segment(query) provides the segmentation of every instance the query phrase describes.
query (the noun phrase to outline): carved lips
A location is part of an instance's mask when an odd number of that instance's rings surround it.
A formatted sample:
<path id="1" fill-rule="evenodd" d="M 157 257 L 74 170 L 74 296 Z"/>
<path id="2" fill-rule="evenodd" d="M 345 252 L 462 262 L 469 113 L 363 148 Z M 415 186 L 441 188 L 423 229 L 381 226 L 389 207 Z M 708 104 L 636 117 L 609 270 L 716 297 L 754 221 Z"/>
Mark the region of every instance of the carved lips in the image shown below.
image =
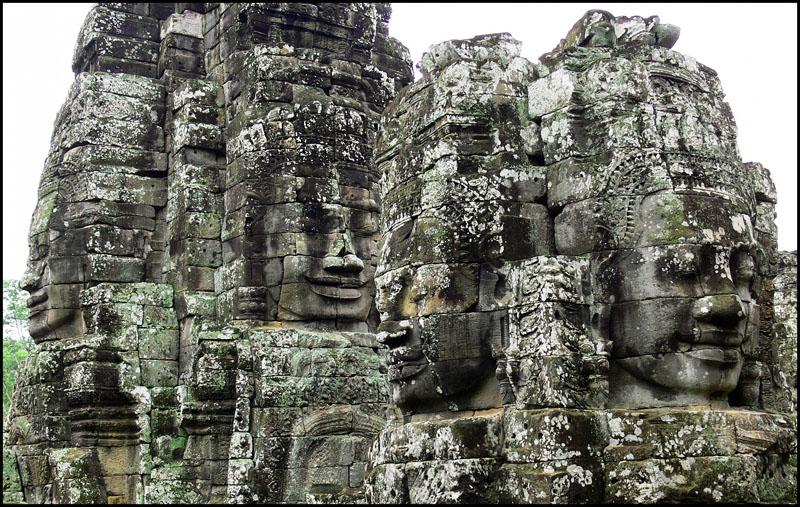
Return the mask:
<path id="1" fill-rule="evenodd" d="M 27 306 L 31 314 L 39 312 L 48 309 L 47 305 L 43 304 L 48 300 L 48 294 L 46 290 L 41 289 L 35 293 L 31 294 L 27 301 Z"/>
<path id="2" fill-rule="evenodd" d="M 714 363 L 718 363 L 722 365 L 735 365 L 739 362 L 741 355 L 739 351 L 735 349 L 727 349 L 714 347 L 689 351 L 686 354 L 694 358 L 704 361 Z"/>
<path id="3" fill-rule="evenodd" d="M 416 376 L 423 372 L 429 364 L 420 347 L 412 346 L 402 346 L 391 350 L 387 353 L 386 360 L 388 367 L 388 381 L 394 381 L 405 380 Z"/>
<path id="4" fill-rule="evenodd" d="M 355 300 L 361 298 L 363 294 L 362 288 L 367 283 L 357 278 L 329 277 L 315 277 L 305 276 L 312 291 L 316 294 L 326 298 L 342 300 Z"/>
<path id="5" fill-rule="evenodd" d="M 741 354 L 738 349 L 745 338 L 744 334 L 735 329 L 725 329 L 701 324 L 699 328 L 699 338 L 695 340 L 695 344 L 687 354 L 692 357 L 707 362 L 733 366 L 739 363 L 741 358 Z"/>
<path id="6" fill-rule="evenodd" d="M 49 295 L 46 286 L 35 292 L 28 298 L 27 303 L 29 314 L 29 333 L 34 340 L 47 334 L 50 330 L 47 324 L 47 318 L 49 309 Z"/>

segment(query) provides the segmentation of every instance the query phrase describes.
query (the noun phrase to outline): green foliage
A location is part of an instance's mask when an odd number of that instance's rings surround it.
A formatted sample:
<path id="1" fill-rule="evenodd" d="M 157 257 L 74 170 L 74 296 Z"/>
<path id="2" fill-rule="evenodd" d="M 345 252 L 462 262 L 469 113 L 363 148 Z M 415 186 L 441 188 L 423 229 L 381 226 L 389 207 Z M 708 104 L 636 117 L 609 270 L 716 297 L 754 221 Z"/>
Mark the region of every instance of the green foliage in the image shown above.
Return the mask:
<path id="1" fill-rule="evenodd" d="M 28 316 L 27 299 L 29 295 L 27 291 L 19 288 L 18 281 L 3 279 L 3 316 L 4 336 L 6 336 L 6 326 L 12 325 L 15 326 L 20 325 L 21 335 L 27 336 L 26 327 Z"/>
<path id="2" fill-rule="evenodd" d="M 3 279 L 3 418 L 4 421 L 11 405 L 15 378 L 18 369 L 22 363 L 28 356 L 33 347 L 33 343 L 28 332 L 27 326 L 28 314 L 27 302 L 28 293 L 19 288 L 17 280 L 4 280 Z"/>

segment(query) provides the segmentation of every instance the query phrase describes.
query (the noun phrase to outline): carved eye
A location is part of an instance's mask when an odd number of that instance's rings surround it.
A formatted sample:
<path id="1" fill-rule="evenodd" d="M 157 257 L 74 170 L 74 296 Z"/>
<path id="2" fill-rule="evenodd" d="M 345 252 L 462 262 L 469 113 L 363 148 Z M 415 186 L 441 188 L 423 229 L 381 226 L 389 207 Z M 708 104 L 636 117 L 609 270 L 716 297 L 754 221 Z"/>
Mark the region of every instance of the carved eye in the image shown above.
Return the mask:
<path id="1" fill-rule="evenodd" d="M 689 278 L 698 276 L 701 271 L 701 253 L 693 249 L 685 248 L 678 248 L 673 253 L 670 264 L 670 272 L 677 276 Z"/>
<path id="2" fill-rule="evenodd" d="M 408 220 L 397 228 L 394 235 L 392 239 L 396 241 L 404 241 L 408 240 L 412 233 L 416 224 L 416 220 Z"/>

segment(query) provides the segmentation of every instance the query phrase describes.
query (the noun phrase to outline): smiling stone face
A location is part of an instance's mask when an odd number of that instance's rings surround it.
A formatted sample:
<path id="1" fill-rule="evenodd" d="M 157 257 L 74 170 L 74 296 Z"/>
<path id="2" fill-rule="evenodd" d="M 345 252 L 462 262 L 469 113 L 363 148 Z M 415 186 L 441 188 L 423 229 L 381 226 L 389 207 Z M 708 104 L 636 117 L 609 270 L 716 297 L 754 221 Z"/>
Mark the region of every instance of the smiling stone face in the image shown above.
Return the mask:
<path id="1" fill-rule="evenodd" d="M 392 401 L 407 415 L 499 407 L 503 402 L 495 372 L 508 335 L 507 312 L 499 302 L 507 290 L 502 268 L 505 261 L 514 261 L 552 252 L 552 231 L 544 200 L 544 175 L 529 163 L 523 135 L 525 80 L 530 78 L 531 64 L 518 56 L 519 45 L 506 34 L 493 34 L 435 45 L 423 59 L 424 79 L 406 89 L 385 114 L 375 153 L 382 176 L 382 245 L 376 278 L 377 308 L 381 317 L 379 339 L 388 345 L 387 364 Z"/>
<path id="2" fill-rule="evenodd" d="M 634 407 L 704 404 L 716 401 L 727 404 L 727 395 L 736 388 L 746 351 L 757 345 L 759 312 L 756 298 L 755 259 L 756 247 L 750 216 L 735 211 L 729 202 L 711 196 L 662 192 L 644 198 L 641 204 L 635 244 L 630 248 L 594 257 L 595 299 L 603 301 L 609 320 L 609 336 L 612 341 L 611 403 L 615 406 Z"/>
<path id="3" fill-rule="evenodd" d="M 303 239 L 306 255 L 287 256 L 283 260 L 283 277 L 278 312 L 279 320 L 339 319 L 357 321 L 366 321 L 370 312 L 374 290 L 374 235 L 376 231 L 376 213 L 374 209 L 364 209 L 344 206 L 351 203 L 344 200 L 342 204 L 326 204 L 318 206 L 310 206 L 308 221 L 304 223 L 304 229 L 308 230 Z M 312 232 L 321 223 L 331 225 L 327 233 Z M 314 224 L 314 216 L 321 218 Z"/>
<path id="4" fill-rule="evenodd" d="M 27 302 L 29 310 L 29 333 L 36 342 L 80 336 L 85 330 L 80 309 L 80 293 L 83 288 L 83 268 L 78 257 L 63 257 L 59 259 L 52 259 L 48 256 L 50 249 L 50 236 L 59 237 L 64 231 L 50 230 L 43 214 L 49 213 L 59 215 L 46 218 L 52 219 L 52 224 L 62 224 L 60 210 L 53 210 L 55 195 L 50 200 L 44 199 L 38 203 L 34 217 L 31 235 L 33 243 L 30 245 L 28 266 L 20 284 L 21 288 L 29 292 L 30 296 Z M 41 223 L 42 230 L 36 232 L 37 223 Z"/>
<path id="5" fill-rule="evenodd" d="M 255 93 L 247 95 L 242 116 L 230 129 L 229 154 L 232 159 L 225 195 L 226 225 L 223 235 L 225 260 L 235 277 L 223 282 L 224 287 L 238 292 L 236 317 L 272 321 L 308 322 L 336 329 L 366 325 L 372 306 L 380 200 L 376 172 L 370 162 L 376 114 L 368 109 L 340 105 L 333 98 L 309 88 L 293 95 L 291 104 L 278 104 Z M 242 82 L 255 88 L 276 82 L 281 68 L 295 62 L 296 58 L 256 51 L 249 56 L 241 76 Z M 305 70 L 319 79 L 330 79 L 331 67 L 317 61 L 304 62 Z"/>
<path id="6" fill-rule="evenodd" d="M 756 368 L 759 320 L 758 291 L 769 238 L 757 227 L 767 219 L 758 209 L 760 199 L 769 193 L 758 187 L 756 171 L 741 162 L 736 142 L 736 125 L 715 72 L 690 57 L 668 50 L 678 32 L 654 18 L 611 17 L 601 11 L 592 11 L 576 25 L 564 44 L 542 59 L 551 73 L 530 86 L 535 116 L 541 115 L 544 159 L 548 166 L 548 206 L 555 214 L 555 240 L 559 254 L 589 258 L 592 290 L 591 326 L 598 337 L 608 342 L 610 355 L 609 406 L 625 408 L 719 404 L 727 406 L 729 396 L 738 388 L 743 373 Z M 617 40 L 612 44 L 596 44 L 600 28 L 605 22 L 613 24 Z M 575 90 L 568 98 L 552 94 L 559 81 L 569 81 Z"/>

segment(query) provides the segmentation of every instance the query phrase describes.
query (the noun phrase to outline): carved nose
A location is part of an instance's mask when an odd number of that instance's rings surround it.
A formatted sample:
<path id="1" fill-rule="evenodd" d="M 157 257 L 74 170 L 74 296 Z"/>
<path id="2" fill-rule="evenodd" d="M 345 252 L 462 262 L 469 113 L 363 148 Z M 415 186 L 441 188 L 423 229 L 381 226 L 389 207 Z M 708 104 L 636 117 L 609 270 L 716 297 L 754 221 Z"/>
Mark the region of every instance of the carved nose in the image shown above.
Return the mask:
<path id="1" fill-rule="evenodd" d="M 364 268 L 364 263 L 360 258 L 353 254 L 347 254 L 343 256 L 328 256 L 323 259 L 323 269 L 327 271 L 339 274 L 359 274 Z"/>
<path id="2" fill-rule="evenodd" d="M 32 293 L 39 289 L 41 286 L 41 280 L 42 276 L 38 269 L 29 265 L 23 276 L 19 282 L 19 287 L 27 292 Z"/>
<path id="3" fill-rule="evenodd" d="M 745 317 L 745 309 L 740 299 L 737 295 L 714 295 L 700 298 L 695 301 L 692 306 L 692 316 L 697 320 L 728 327 L 734 326 Z"/>

